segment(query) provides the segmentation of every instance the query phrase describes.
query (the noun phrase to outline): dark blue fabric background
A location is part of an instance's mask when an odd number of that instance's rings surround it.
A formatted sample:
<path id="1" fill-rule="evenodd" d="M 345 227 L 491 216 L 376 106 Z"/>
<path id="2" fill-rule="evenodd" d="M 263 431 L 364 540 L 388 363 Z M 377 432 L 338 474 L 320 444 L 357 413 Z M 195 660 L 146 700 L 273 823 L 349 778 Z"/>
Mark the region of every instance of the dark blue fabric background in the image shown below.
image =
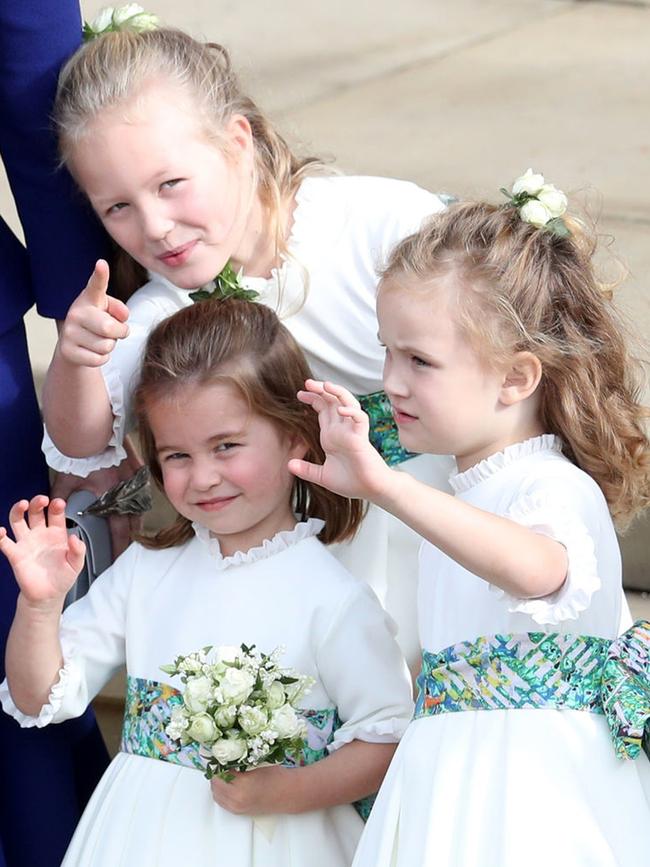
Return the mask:
<path id="1" fill-rule="evenodd" d="M 80 43 L 81 23 L 78 4 L 72 0 L 0 0 L 0 154 L 9 178 L 26 239 L 27 251 L 0 218 L 0 524 L 6 524 L 8 511 L 13 501 L 47 491 L 47 472 L 39 449 L 42 432 L 21 317 L 35 302 L 43 315 L 61 318 L 90 275 L 95 258 L 106 253 L 106 242 L 100 228 L 66 173 L 56 171 L 56 148 L 48 124 L 58 68 Z M 58 867 L 84 804 L 107 763 L 107 754 L 90 710 L 81 719 L 40 730 L 23 730 L 0 710 L 0 867 Z M 17 591 L 13 575 L 4 558 L 0 558 L 0 674 L 4 678 L 4 648 L 15 605 Z"/>

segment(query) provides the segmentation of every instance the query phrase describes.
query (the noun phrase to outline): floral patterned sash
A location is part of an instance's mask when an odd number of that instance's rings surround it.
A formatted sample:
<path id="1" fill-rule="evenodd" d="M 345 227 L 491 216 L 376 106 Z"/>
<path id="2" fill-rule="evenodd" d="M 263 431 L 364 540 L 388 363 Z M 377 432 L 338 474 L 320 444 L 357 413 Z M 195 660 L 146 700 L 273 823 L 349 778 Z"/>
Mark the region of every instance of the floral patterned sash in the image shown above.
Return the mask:
<path id="1" fill-rule="evenodd" d="M 165 683 L 128 676 L 120 751 L 127 753 L 160 760 L 190 768 L 205 771 L 206 764 L 196 743 L 182 746 L 166 734 L 165 729 L 171 718 L 172 708 L 183 703 L 181 691 Z M 315 763 L 328 755 L 327 746 L 332 742 L 335 731 L 342 725 L 336 708 L 319 709 L 298 709 L 297 713 L 307 722 L 307 738 L 305 746 L 300 753 L 290 757 L 283 763 L 291 768 Z M 352 805 L 366 821 L 375 798 L 371 796 Z"/>
<path id="2" fill-rule="evenodd" d="M 621 758 L 635 759 L 643 747 L 650 757 L 650 621 L 638 621 L 634 626 L 614 641 L 592 636 L 537 632 L 483 637 L 454 645 L 434 654 L 424 650 L 422 669 L 417 681 L 419 689 L 414 718 L 449 712 L 472 710 L 536 708 L 581 710 L 605 715 L 610 728 L 616 754 Z"/>
<path id="3" fill-rule="evenodd" d="M 366 395 L 357 396 L 361 407 L 369 417 L 370 423 L 370 442 L 390 467 L 417 456 L 403 448 L 399 441 L 398 429 L 393 417 L 390 403 L 384 391 L 379 391 Z"/>

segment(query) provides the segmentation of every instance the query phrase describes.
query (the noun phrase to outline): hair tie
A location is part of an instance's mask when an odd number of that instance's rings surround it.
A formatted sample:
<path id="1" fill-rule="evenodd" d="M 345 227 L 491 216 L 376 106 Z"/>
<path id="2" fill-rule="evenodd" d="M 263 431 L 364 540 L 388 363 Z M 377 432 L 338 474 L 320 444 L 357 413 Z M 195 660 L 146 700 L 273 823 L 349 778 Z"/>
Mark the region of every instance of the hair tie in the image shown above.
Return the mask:
<path id="1" fill-rule="evenodd" d="M 91 23 L 84 22 L 82 34 L 85 42 L 89 41 L 110 32 L 116 32 L 124 30 L 139 32 L 156 29 L 159 25 L 159 19 L 155 14 L 146 12 L 139 4 L 131 3 L 116 8 L 112 7 L 104 7 Z"/>
<path id="2" fill-rule="evenodd" d="M 566 211 L 568 202 L 565 194 L 553 185 L 546 183 L 543 175 L 534 172 L 530 167 L 526 172 L 515 181 L 510 192 L 504 188 L 499 189 L 510 201 L 504 207 L 515 207 L 523 221 L 544 229 L 559 237 L 568 237 L 570 232 L 562 216 Z"/>
<path id="3" fill-rule="evenodd" d="M 204 301 L 219 301 L 231 298 L 249 301 L 254 301 L 260 296 L 257 291 L 246 288 L 241 281 L 243 268 L 236 274 L 229 261 L 214 280 L 210 283 L 188 294 L 194 303 Z"/>

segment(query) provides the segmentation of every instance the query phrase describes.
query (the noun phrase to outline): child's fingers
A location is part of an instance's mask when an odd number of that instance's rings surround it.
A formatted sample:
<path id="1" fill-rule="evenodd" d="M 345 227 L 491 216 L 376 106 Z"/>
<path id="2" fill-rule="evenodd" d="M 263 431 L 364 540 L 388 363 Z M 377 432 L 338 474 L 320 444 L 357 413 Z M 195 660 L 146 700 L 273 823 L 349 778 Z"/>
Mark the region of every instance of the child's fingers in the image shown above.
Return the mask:
<path id="1" fill-rule="evenodd" d="M 68 548 L 67 561 L 73 571 L 78 574 L 81 570 L 83 568 L 86 550 L 84 542 L 73 534 L 68 537 Z"/>
<path id="2" fill-rule="evenodd" d="M 121 323 L 126 323 L 129 316 L 129 310 L 126 304 L 125 304 L 120 300 L 111 296 L 107 296 L 107 312 L 116 320 Z M 128 326 L 126 326 L 126 333 L 124 336 L 128 335 Z"/>
<path id="3" fill-rule="evenodd" d="M 32 530 L 46 526 L 45 509 L 49 502 L 49 498 L 44 495 L 37 495 L 30 500 L 27 513 L 27 516 L 30 529 Z"/>
<path id="4" fill-rule="evenodd" d="M 297 392 L 297 399 L 301 402 L 307 405 L 312 406 L 317 397 L 316 395 L 311 392 L 302 390 Z"/>
<path id="5" fill-rule="evenodd" d="M 339 416 L 351 419 L 355 424 L 364 425 L 367 419 L 366 415 L 359 405 L 355 406 L 338 406 L 338 412 Z"/>
<path id="6" fill-rule="evenodd" d="M 94 306 L 102 310 L 106 310 L 108 306 L 107 298 L 107 294 L 109 279 L 109 267 L 107 262 L 103 259 L 99 259 L 83 292 L 85 299 Z"/>
<path id="7" fill-rule="evenodd" d="M 49 526 L 65 529 L 66 527 L 65 511 L 66 501 L 60 498 L 56 498 L 51 501 L 48 509 L 47 518 Z"/>
<path id="8" fill-rule="evenodd" d="M 331 395 L 338 399 L 343 406 L 350 406 L 359 407 L 360 405 L 358 401 L 350 391 L 342 386 L 330 382 L 326 382 L 323 384 L 325 395 Z"/>
<path id="9" fill-rule="evenodd" d="M 0 552 L 11 562 L 15 547 L 15 542 L 9 538 L 5 527 L 0 527 Z"/>
<path id="10" fill-rule="evenodd" d="M 322 466 L 299 459 L 291 459 L 288 463 L 288 469 L 293 475 L 306 481 L 312 483 L 322 486 L 322 474 L 323 470 Z"/>
<path id="11" fill-rule="evenodd" d="M 324 392 L 324 382 L 316 380 L 310 378 L 305 381 L 305 390 L 311 392 L 318 394 Z"/>
<path id="12" fill-rule="evenodd" d="M 29 528 L 25 519 L 25 514 L 30 506 L 28 500 L 21 500 L 13 505 L 9 513 L 9 522 L 16 541 L 19 541 L 29 533 Z"/>

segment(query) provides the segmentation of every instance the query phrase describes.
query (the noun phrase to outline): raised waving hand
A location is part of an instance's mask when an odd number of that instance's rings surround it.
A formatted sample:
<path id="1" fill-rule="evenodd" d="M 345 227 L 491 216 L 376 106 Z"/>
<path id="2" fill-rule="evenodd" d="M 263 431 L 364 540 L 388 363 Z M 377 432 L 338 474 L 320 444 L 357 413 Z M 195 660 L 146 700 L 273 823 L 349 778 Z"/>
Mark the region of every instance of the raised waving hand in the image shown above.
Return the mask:
<path id="1" fill-rule="evenodd" d="M 117 341 L 129 335 L 127 321 L 129 313 L 127 306 L 121 301 L 107 294 L 109 278 L 109 265 L 103 260 L 98 260 L 94 270 L 86 286 L 71 306 L 61 329 L 58 346 L 58 351 L 68 363 L 88 367 L 98 367 L 106 363 Z"/>
<path id="2" fill-rule="evenodd" d="M 33 608 L 47 608 L 61 606 L 67 592 L 71 588 L 83 566 L 86 546 L 77 537 L 68 535 L 65 518 L 65 500 L 59 499 L 49 500 L 48 496 L 38 495 L 30 501 L 22 500 L 15 504 L 10 511 L 9 520 L 15 541 L 10 539 L 5 528 L 0 526 L 0 550 L 7 558 L 12 568 L 24 599 Z"/>
<path id="3" fill-rule="evenodd" d="M 294 459 L 289 462 L 289 469 L 297 476 L 345 496 L 376 501 L 381 495 L 385 483 L 392 472 L 369 442 L 369 421 L 355 397 L 343 387 L 327 382 L 306 380 L 305 390 L 298 393 L 299 400 L 311 406 L 318 415 L 321 430 L 320 439 L 326 458 L 324 464 L 320 466 L 303 460 Z"/>

